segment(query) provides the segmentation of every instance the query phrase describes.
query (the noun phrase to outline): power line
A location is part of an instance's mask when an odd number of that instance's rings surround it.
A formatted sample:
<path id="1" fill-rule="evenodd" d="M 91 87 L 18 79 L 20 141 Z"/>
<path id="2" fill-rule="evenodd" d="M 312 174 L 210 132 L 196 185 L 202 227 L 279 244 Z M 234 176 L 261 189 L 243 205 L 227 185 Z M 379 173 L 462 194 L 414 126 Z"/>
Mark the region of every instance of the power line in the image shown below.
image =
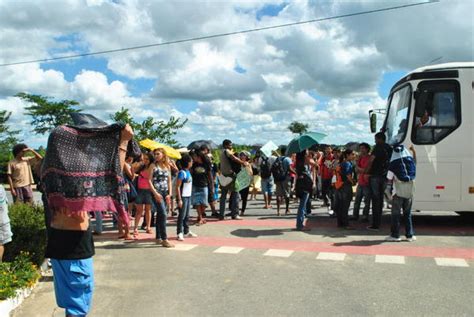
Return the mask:
<path id="1" fill-rule="evenodd" d="M 88 56 L 99 55 L 146 48 L 190 42 L 230 36 L 239 34 L 243 34 L 288 27 L 325 21 L 370 14 L 389 11 L 418 6 L 439 2 L 439 0 L 431 0 L 428 1 L 384 8 L 358 12 L 347 14 L 328 17 L 308 20 L 264 27 L 217 34 L 205 36 L 183 39 L 170 41 L 159 43 L 144 45 L 123 48 L 100 51 L 87 53 L 68 55 L 50 58 L 15 62 L 0 64 L 0 67 L 17 65 L 43 62 L 47 62 L 84 57 Z"/>

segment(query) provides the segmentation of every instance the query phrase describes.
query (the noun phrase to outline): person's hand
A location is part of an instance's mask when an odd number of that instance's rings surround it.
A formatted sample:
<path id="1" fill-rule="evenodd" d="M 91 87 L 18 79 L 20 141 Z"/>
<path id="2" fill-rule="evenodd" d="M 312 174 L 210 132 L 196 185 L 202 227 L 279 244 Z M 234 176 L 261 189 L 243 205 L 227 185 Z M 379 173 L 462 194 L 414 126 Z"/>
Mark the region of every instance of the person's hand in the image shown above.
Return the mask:
<path id="1" fill-rule="evenodd" d="M 12 188 L 11 191 L 12 196 L 15 197 L 17 196 L 17 194 L 14 188 Z"/>
<path id="2" fill-rule="evenodd" d="M 250 165 L 249 162 L 243 162 L 244 167 L 245 166 L 249 166 Z"/>
<path id="3" fill-rule="evenodd" d="M 414 151 L 415 151 L 414 145 L 412 143 L 409 148 L 409 150 L 413 152 Z"/>
<path id="4" fill-rule="evenodd" d="M 179 200 L 177 200 L 178 207 L 180 210 L 183 206 L 183 202 L 180 198 Z"/>
<path id="5" fill-rule="evenodd" d="M 132 128 L 129 124 L 125 124 L 127 125 L 122 129 L 121 134 L 121 141 L 128 141 L 132 139 L 134 135 L 134 133 Z"/>
<path id="6" fill-rule="evenodd" d="M 171 203 L 171 196 L 169 195 L 168 194 L 165 198 L 167 206 L 168 205 L 172 204 Z"/>
<path id="7" fill-rule="evenodd" d="M 161 194 L 157 193 L 154 195 L 157 202 L 160 203 L 163 201 L 163 196 Z"/>

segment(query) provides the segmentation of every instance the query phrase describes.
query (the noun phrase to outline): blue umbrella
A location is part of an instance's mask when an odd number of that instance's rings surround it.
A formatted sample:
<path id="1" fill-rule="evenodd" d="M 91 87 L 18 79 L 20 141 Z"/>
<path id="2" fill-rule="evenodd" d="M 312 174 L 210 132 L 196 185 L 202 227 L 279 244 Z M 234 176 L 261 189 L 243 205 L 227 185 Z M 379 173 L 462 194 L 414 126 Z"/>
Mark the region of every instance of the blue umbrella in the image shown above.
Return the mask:
<path id="1" fill-rule="evenodd" d="M 324 137 L 326 137 L 326 134 L 321 133 L 317 132 L 308 132 L 293 139 L 288 145 L 286 155 L 290 155 L 294 153 L 298 153 L 304 150 L 309 148 L 314 145 L 319 144 Z"/>

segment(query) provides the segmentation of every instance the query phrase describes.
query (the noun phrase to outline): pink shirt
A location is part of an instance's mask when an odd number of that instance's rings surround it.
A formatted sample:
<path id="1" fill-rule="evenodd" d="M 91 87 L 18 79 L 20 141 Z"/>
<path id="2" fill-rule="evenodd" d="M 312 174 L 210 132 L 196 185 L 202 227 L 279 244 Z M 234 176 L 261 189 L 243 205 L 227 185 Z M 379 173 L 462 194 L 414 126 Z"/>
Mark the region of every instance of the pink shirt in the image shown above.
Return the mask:
<path id="1" fill-rule="evenodd" d="M 149 178 L 148 172 L 145 170 L 141 172 L 140 173 L 138 179 L 138 189 L 150 189 Z"/>
<path id="2" fill-rule="evenodd" d="M 368 166 L 370 157 L 369 155 L 361 156 L 357 164 L 359 168 L 364 169 Z M 368 175 L 363 173 L 359 173 L 358 176 L 358 184 L 362 186 L 368 186 L 369 184 L 369 179 Z"/>

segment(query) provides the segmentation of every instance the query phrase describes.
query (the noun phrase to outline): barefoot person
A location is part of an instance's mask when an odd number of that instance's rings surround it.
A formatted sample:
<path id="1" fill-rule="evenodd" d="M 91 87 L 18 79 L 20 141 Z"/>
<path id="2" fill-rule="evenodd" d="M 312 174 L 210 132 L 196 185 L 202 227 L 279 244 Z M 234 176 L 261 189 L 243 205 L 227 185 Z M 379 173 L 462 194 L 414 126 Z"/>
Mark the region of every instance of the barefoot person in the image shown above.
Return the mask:
<path id="1" fill-rule="evenodd" d="M 51 259 L 57 305 L 66 310 L 66 316 L 84 316 L 89 313 L 94 286 L 94 278 L 92 257 L 95 253 L 91 228 L 89 222 L 89 212 L 97 210 L 109 210 L 118 212 L 124 223 L 128 224 L 128 218 L 123 203 L 123 186 L 120 186 L 128 141 L 134 136 L 130 126 L 114 124 L 99 128 L 84 128 L 68 126 L 61 126 L 53 130 L 49 138 L 46 156 L 42 168 L 42 179 L 52 216 L 45 256 Z"/>

